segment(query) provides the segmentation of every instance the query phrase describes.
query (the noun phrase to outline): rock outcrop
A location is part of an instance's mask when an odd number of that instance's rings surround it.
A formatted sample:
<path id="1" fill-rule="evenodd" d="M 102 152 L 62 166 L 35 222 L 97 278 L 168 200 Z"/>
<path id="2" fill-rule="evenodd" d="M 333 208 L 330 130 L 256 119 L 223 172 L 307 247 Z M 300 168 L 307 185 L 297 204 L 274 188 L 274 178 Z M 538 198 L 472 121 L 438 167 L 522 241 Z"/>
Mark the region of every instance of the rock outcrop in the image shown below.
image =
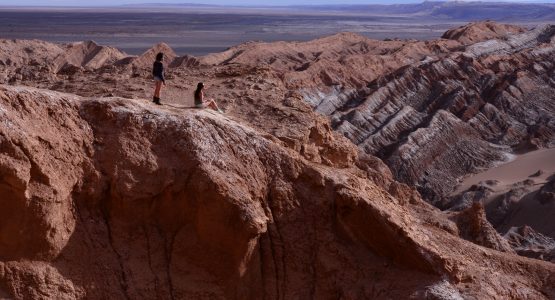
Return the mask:
<path id="1" fill-rule="evenodd" d="M 385 167 L 378 160 L 362 155 L 356 163 L 344 163 L 343 167 L 332 167 L 306 160 L 301 154 L 262 132 L 210 111 L 151 106 L 144 102 L 120 98 L 88 98 L 25 87 L 1 86 L 0 91 L 0 192 L 2 196 L 0 224 L 0 295 L 21 299 L 161 299 L 229 299 L 416 298 L 458 297 L 487 299 L 508 298 L 549 299 L 555 297 L 555 268 L 553 264 L 484 248 L 459 238 L 457 226 L 438 210 L 427 204 L 409 187 L 395 183 L 378 173 Z"/>
<path id="2" fill-rule="evenodd" d="M 460 236 L 477 244 L 503 252 L 514 253 L 514 251 L 510 244 L 501 236 L 489 222 L 486 217 L 486 214 L 483 205 L 479 202 L 474 202 L 470 207 L 462 211 L 453 214 L 451 218 L 457 225 L 460 231 Z"/>
<path id="3" fill-rule="evenodd" d="M 524 226 L 520 227 L 513 227 L 504 235 L 513 248 L 521 255 L 529 257 L 537 258 L 548 261 L 555 262 L 555 239 L 545 236 L 542 234 L 537 232 L 528 226 Z"/>
<path id="4" fill-rule="evenodd" d="M 486 21 L 484 22 L 479 22 L 473 23 L 445 32 L 441 38 L 457 40 L 465 44 L 470 44 L 486 40 L 494 39 L 524 32 L 524 28 L 518 26 L 498 23 L 490 21 Z"/>
<path id="5" fill-rule="evenodd" d="M 132 62 L 133 65 L 138 68 L 152 68 L 152 65 L 155 60 L 157 53 L 164 53 L 164 61 L 169 64 L 170 64 L 178 57 L 171 47 L 165 43 L 159 43 L 143 53 L 139 56 L 135 58 Z"/>
<path id="6" fill-rule="evenodd" d="M 54 60 L 54 64 L 62 68 L 66 65 L 71 65 L 95 70 L 107 65 L 111 65 L 128 56 L 126 54 L 114 48 L 105 46 L 101 46 L 92 41 L 86 41 L 77 43 L 69 44 L 65 47 L 63 55 L 58 56 Z"/>
<path id="7" fill-rule="evenodd" d="M 0 63 L 3 67 L 4 71 L 5 80 L 10 81 L 27 80 L 31 81 L 41 79 L 54 80 L 56 73 L 67 74 L 68 70 L 74 69 L 81 71 L 87 69 L 92 70 L 96 70 L 108 65 L 111 65 L 128 56 L 119 50 L 112 47 L 98 45 L 93 41 L 88 41 L 62 45 L 39 41 L 15 40 L 2 40 L 0 43 Z M 72 75 L 77 71 L 71 71 Z"/>

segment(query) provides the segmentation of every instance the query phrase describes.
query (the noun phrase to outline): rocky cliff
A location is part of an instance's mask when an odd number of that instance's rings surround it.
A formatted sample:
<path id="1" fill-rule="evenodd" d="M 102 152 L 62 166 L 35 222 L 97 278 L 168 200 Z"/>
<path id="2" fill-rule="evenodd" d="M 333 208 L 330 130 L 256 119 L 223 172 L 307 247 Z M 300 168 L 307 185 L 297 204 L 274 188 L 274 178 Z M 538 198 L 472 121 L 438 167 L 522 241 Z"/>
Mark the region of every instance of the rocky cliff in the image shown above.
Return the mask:
<path id="1" fill-rule="evenodd" d="M 123 98 L 88 98 L 25 87 L 2 86 L 0 90 L 0 194 L 2 198 L 0 216 L 0 295 L 21 299 L 289 299 L 342 299 L 385 298 L 445 299 L 474 298 L 487 299 L 510 298 L 548 299 L 555 297 L 555 266 L 551 264 L 485 248 L 460 238 L 461 226 L 421 200 L 416 192 L 376 171 L 383 167 L 369 156 L 356 157 L 339 168 L 311 162 L 278 139 L 213 112 L 168 107 L 162 108 Z"/>

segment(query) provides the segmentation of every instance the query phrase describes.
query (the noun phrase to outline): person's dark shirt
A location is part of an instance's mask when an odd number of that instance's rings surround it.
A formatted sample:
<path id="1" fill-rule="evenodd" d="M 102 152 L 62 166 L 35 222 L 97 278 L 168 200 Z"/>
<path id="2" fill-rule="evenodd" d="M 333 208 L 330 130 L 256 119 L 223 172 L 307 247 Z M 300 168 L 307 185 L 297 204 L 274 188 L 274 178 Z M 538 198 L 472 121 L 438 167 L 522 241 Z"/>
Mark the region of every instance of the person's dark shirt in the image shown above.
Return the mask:
<path id="1" fill-rule="evenodd" d="M 155 61 L 153 64 L 153 68 L 152 72 L 153 76 L 158 77 L 164 82 L 165 82 L 164 73 L 164 68 L 163 63 L 159 61 Z"/>
<path id="2" fill-rule="evenodd" d="M 198 91 L 200 92 L 195 91 L 194 96 L 194 101 L 195 105 L 197 105 L 202 104 L 202 98 L 201 94 L 202 92 Z"/>

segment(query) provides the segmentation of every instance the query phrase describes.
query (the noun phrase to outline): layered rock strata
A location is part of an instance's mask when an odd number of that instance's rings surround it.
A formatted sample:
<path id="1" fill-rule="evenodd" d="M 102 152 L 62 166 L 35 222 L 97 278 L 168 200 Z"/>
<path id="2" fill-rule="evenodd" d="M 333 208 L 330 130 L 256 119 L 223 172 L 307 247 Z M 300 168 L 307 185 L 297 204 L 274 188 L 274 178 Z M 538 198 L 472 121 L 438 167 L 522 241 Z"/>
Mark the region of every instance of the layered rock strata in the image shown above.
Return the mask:
<path id="1" fill-rule="evenodd" d="M 333 126 L 366 152 L 380 157 L 391 167 L 397 179 L 410 184 L 417 184 L 424 197 L 439 206 L 455 187 L 458 179 L 465 175 L 491 166 L 496 162 L 507 160 L 505 153 L 554 146 L 555 118 L 555 107 L 551 96 L 555 92 L 552 78 L 554 67 L 552 63 L 555 46 L 552 41 L 555 34 L 555 26 L 546 26 L 517 35 L 511 35 L 505 40 L 490 40 L 470 45 L 463 50 L 442 58 L 431 59 L 398 70 L 374 81 L 364 90 L 356 92 L 354 97 L 347 97 L 318 103 L 315 110 L 329 115 L 333 122 Z"/>

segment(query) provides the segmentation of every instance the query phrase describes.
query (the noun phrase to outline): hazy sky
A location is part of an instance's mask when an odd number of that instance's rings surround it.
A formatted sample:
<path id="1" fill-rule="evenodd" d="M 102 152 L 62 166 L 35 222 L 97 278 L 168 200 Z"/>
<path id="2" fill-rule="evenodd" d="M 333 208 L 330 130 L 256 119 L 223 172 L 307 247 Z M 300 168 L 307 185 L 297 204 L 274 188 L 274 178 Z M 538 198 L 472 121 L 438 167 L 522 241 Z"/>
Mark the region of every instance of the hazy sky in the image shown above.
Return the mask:
<path id="1" fill-rule="evenodd" d="M 67 0 L 0 0 L 0 5 L 44 5 L 46 6 L 57 5 L 96 6 L 97 5 L 117 5 L 126 4 L 149 3 L 192 3 L 205 4 L 228 5 L 287 5 L 310 4 L 358 4 L 381 3 L 415 3 L 422 2 L 422 0 L 396 0 L 392 1 L 376 0 L 267 0 L 263 1 L 257 0 L 99 0 L 89 1 Z"/>
<path id="2" fill-rule="evenodd" d="M 26 5 L 49 6 L 99 6 L 144 3 L 193 3 L 206 4 L 229 5 L 294 5 L 333 4 L 367 4 L 378 3 L 383 4 L 406 3 L 419 3 L 423 0 L 394 0 L 390 1 L 382 0 L 266 0 L 262 1 L 258 0 L 95 0 L 91 1 L 65 0 L 0 0 L 0 5 Z M 527 0 L 518 1 L 504 0 L 507 2 L 555 2 L 555 0 L 525 1 Z"/>

